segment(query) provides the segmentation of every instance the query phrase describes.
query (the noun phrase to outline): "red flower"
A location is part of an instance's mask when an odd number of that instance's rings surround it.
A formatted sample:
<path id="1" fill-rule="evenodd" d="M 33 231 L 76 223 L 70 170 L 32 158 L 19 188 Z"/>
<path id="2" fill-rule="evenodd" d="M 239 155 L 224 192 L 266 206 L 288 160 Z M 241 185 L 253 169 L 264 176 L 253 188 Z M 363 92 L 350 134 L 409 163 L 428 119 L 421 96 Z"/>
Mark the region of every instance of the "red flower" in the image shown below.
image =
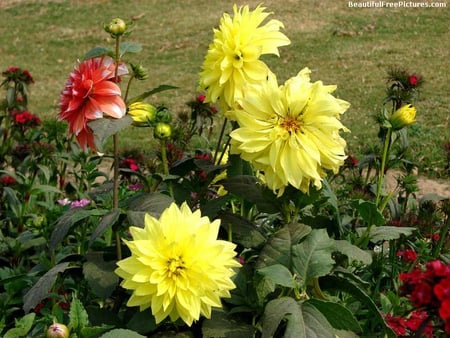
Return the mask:
<path id="1" fill-rule="evenodd" d="M 130 158 L 126 158 L 122 163 L 130 169 L 134 171 L 139 171 L 139 166 L 134 159 Z"/>
<path id="2" fill-rule="evenodd" d="M 450 300 L 450 277 L 446 277 L 448 278 L 443 279 L 437 284 L 435 285 L 433 289 L 434 293 L 438 299 L 442 301 L 446 300 Z"/>
<path id="3" fill-rule="evenodd" d="M 433 294 L 432 291 L 432 287 L 428 284 L 424 282 L 421 283 L 417 285 L 416 285 L 410 296 L 410 301 L 416 305 L 418 307 L 431 304 Z"/>
<path id="4" fill-rule="evenodd" d="M 10 176 L 9 176 L 6 175 L 1 177 L 1 184 L 5 186 L 12 185 L 16 182 L 14 178 Z"/>
<path id="5" fill-rule="evenodd" d="M 396 253 L 397 256 L 402 258 L 405 261 L 409 262 L 413 262 L 417 259 L 418 255 L 414 250 L 410 249 L 405 249 L 407 250 L 403 250 Z"/>
<path id="6" fill-rule="evenodd" d="M 417 84 L 418 80 L 418 79 L 417 75 L 410 75 L 409 78 L 409 82 L 411 86 L 415 86 Z"/>
<path id="7" fill-rule="evenodd" d="M 391 314 L 387 314 L 385 317 L 387 325 L 394 331 L 397 336 L 402 336 L 406 334 L 406 330 L 405 325 L 406 323 L 404 319 L 400 316 L 392 316 Z"/>
<path id="8" fill-rule="evenodd" d="M 87 123 L 96 119 L 102 118 L 104 113 L 114 118 L 120 118 L 124 116 L 126 112 L 126 105 L 120 96 L 121 91 L 117 84 L 113 82 L 115 75 L 115 66 L 114 61 L 111 57 L 105 56 L 103 57 L 89 59 L 79 63 L 78 65 L 70 74 L 64 90 L 61 95 L 59 119 L 68 121 L 69 125 L 69 133 L 74 134 L 83 150 L 89 147 L 95 150 L 94 139 L 93 134 Z M 118 75 L 122 75 L 128 72 L 124 65 L 120 65 Z"/>
<path id="9" fill-rule="evenodd" d="M 448 321 L 450 318 L 450 299 L 446 299 L 446 300 L 442 302 L 440 307 L 439 310 L 439 314 L 441 318 Z"/>

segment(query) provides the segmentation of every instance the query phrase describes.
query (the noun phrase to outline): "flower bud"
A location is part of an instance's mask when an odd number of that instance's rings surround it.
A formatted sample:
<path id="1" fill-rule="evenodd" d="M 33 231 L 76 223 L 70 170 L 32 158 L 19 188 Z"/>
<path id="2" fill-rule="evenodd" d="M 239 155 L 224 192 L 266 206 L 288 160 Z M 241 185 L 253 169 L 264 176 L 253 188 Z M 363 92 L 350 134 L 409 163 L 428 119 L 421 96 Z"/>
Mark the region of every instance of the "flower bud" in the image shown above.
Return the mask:
<path id="1" fill-rule="evenodd" d="M 127 27 L 126 22 L 119 18 L 115 18 L 110 22 L 108 26 L 105 26 L 105 30 L 109 33 L 114 37 L 120 36 L 124 34 L 126 30 Z"/>
<path id="2" fill-rule="evenodd" d="M 410 104 L 401 107 L 394 112 L 389 119 L 389 121 L 394 131 L 395 130 L 399 130 L 411 124 L 416 122 L 415 118 L 416 116 L 416 108 L 414 107 Z"/>
<path id="3" fill-rule="evenodd" d="M 144 80 L 148 78 L 148 73 L 146 68 L 145 68 L 141 65 L 136 65 L 132 63 L 130 63 L 130 65 L 132 69 L 134 78 L 138 80 Z"/>
<path id="4" fill-rule="evenodd" d="M 170 123 L 172 120 L 172 116 L 170 112 L 165 108 L 163 108 L 158 110 L 156 116 L 156 120 L 159 122 L 166 123 Z"/>
<path id="5" fill-rule="evenodd" d="M 51 325 L 47 331 L 47 338 L 68 338 L 69 336 L 69 331 L 67 327 L 63 324 L 57 323 L 55 323 Z"/>
<path id="6" fill-rule="evenodd" d="M 160 122 L 156 124 L 154 131 L 154 137 L 162 140 L 167 139 L 171 136 L 172 132 L 172 128 L 170 124 Z"/>
<path id="7" fill-rule="evenodd" d="M 150 126 L 151 122 L 155 119 L 156 115 L 156 108 L 150 104 L 145 102 L 135 102 L 130 104 L 128 108 L 128 113 L 132 117 L 133 121 L 133 125 L 143 127 Z"/>

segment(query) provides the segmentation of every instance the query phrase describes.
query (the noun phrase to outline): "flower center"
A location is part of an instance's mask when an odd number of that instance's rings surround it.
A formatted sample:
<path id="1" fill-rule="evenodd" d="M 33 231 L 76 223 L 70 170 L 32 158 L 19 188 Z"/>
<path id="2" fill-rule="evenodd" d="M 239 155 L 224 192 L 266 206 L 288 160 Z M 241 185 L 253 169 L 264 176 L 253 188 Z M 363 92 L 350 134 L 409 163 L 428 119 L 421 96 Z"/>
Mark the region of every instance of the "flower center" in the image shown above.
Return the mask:
<path id="1" fill-rule="evenodd" d="M 171 258 L 167 261 L 168 267 L 168 274 L 169 278 L 176 277 L 178 277 L 182 272 L 185 269 L 184 262 L 180 256 L 176 257 L 178 258 Z"/>
<path id="2" fill-rule="evenodd" d="M 295 133 L 301 128 L 300 121 L 287 117 L 281 122 L 280 126 L 291 134 L 294 133 Z"/>

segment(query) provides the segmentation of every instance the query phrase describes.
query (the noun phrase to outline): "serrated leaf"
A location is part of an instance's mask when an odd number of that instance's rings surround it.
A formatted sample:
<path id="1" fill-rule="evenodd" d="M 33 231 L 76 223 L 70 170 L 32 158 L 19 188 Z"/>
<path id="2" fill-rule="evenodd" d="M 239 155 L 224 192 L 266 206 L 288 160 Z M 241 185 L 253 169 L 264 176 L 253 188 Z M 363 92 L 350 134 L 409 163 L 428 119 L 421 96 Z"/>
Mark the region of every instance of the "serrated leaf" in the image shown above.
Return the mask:
<path id="1" fill-rule="evenodd" d="M 152 331 L 156 329 L 158 325 L 156 324 L 155 319 L 151 312 L 151 309 L 147 309 L 144 311 L 136 311 L 129 321 L 127 321 L 127 328 L 140 333 L 144 334 Z"/>
<path id="2" fill-rule="evenodd" d="M 266 278 L 272 280 L 275 284 L 290 288 L 294 287 L 293 277 L 290 271 L 284 266 L 280 264 L 277 264 L 269 266 L 257 270 L 258 273 L 262 275 Z"/>
<path id="3" fill-rule="evenodd" d="M 262 328 L 262 338 L 274 337 L 281 322 L 284 320 L 286 321 L 286 327 L 283 338 L 334 338 L 333 329 L 324 316 L 314 307 L 308 304 L 298 302 L 289 297 L 282 297 L 271 301 L 267 304 L 264 312 Z"/>
<path id="4" fill-rule="evenodd" d="M 119 49 L 120 58 L 121 58 L 127 53 L 137 53 L 141 51 L 142 51 L 142 45 L 139 43 L 134 42 L 130 41 L 125 41 L 120 44 Z"/>
<path id="5" fill-rule="evenodd" d="M 216 337 L 235 338 L 248 338 L 253 336 L 255 329 L 250 325 L 243 321 L 239 321 L 240 317 L 235 317 L 229 316 L 222 311 L 216 310 L 212 312 L 211 319 L 205 319 L 202 323 L 202 336 L 212 338 Z"/>
<path id="6" fill-rule="evenodd" d="M 143 193 L 141 194 L 137 194 L 131 198 L 126 201 L 129 210 L 127 214 L 129 221 L 133 226 L 144 227 L 144 220 L 145 214 L 149 214 L 155 218 L 159 218 L 163 211 L 168 208 L 170 204 L 174 202 L 172 198 L 164 194 L 158 193 Z"/>
<path id="7" fill-rule="evenodd" d="M 145 92 L 127 101 L 127 105 L 129 105 L 132 103 L 145 100 L 148 97 L 154 94 L 164 91 L 168 90 L 177 89 L 178 87 L 170 85 L 160 85 L 160 86 Z"/>
<path id="8" fill-rule="evenodd" d="M 98 46 L 92 49 L 85 54 L 82 59 L 83 61 L 89 59 L 106 55 L 111 55 L 112 53 L 112 51 L 108 48 Z"/>
<path id="9" fill-rule="evenodd" d="M 358 211 L 362 219 L 369 225 L 375 225 L 379 226 L 384 225 L 386 221 L 382 213 L 378 209 L 375 203 L 367 201 L 359 200 L 353 203 L 354 208 Z"/>
<path id="10" fill-rule="evenodd" d="M 135 332 L 131 330 L 123 329 L 115 329 L 106 333 L 99 337 L 100 338 L 146 338 L 146 337 Z"/>
<path id="11" fill-rule="evenodd" d="M 356 332 L 361 332 L 362 329 L 357 320 L 349 310 L 340 304 L 328 301 L 324 301 L 317 299 L 310 299 L 305 302 L 313 306 L 322 313 L 333 328 L 340 330 L 344 330 Z"/>
<path id="12" fill-rule="evenodd" d="M 114 209 L 109 212 L 103 216 L 99 223 L 91 235 L 89 239 L 89 247 L 91 246 L 95 239 L 99 236 L 105 231 L 117 222 L 121 213 L 122 212 L 118 209 Z"/>
<path id="13" fill-rule="evenodd" d="M 91 253 L 86 256 L 87 261 L 83 265 L 83 272 L 84 276 L 95 295 L 103 299 L 105 299 L 110 296 L 115 289 L 117 285 L 119 280 L 118 276 L 114 272 L 116 265 L 115 261 L 108 262 L 104 262 L 102 254 L 103 253 L 97 252 L 95 253 Z"/>
<path id="14" fill-rule="evenodd" d="M 293 268 L 299 277 L 307 284 L 311 279 L 326 275 L 331 271 L 334 261 L 331 256 L 334 248 L 334 241 L 328 237 L 328 235 L 325 229 L 314 229 L 302 243 L 293 246 L 292 251 Z"/>
<path id="15" fill-rule="evenodd" d="M 247 219 L 238 215 L 225 212 L 219 212 L 218 217 L 221 221 L 221 225 L 223 229 L 229 232 L 231 226 L 232 237 L 234 242 L 239 244 L 246 248 L 255 248 L 259 247 L 265 243 L 266 239 L 264 235 L 260 231 L 256 225 Z"/>
<path id="16" fill-rule="evenodd" d="M 381 325 L 384 329 L 384 333 L 386 333 L 387 337 L 394 338 L 396 336 L 392 330 L 386 324 L 383 316 L 377 306 L 369 295 L 362 289 L 357 285 L 352 282 L 347 278 L 343 278 L 329 275 L 324 277 L 320 278 L 320 286 L 322 290 L 333 290 L 347 293 L 351 295 L 366 307 L 370 314 L 369 315 L 374 325 Z"/>
<path id="17" fill-rule="evenodd" d="M 292 264 L 291 265 L 292 246 L 296 244 L 311 232 L 311 228 L 307 225 L 296 223 L 291 223 L 286 225 L 269 238 L 265 246 L 261 251 L 256 264 L 257 269 L 276 264 L 280 264 L 290 269 Z"/>
<path id="18" fill-rule="evenodd" d="M 245 175 L 238 176 L 234 176 L 218 182 L 220 184 L 230 193 L 246 200 L 256 205 L 256 206 L 260 212 L 269 213 L 275 213 L 279 212 L 281 208 L 277 200 L 275 195 L 264 186 L 260 184 L 258 180 L 255 176 Z"/>
<path id="19" fill-rule="evenodd" d="M 348 240 L 335 240 L 334 242 L 336 251 L 340 252 L 348 257 L 350 262 L 356 261 L 360 261 L 366 265 L 370 265 L 372 262 L 372 254 L 367 251 L 363 250 L 347 241 Z"/>
<path id="20" fill-rule="evenodd" d="M 107 213 L 108 210 L 99 209 L 95 209 L 87 210 L 80 208 L 73 208 L 60 217 L 57 221 L 54 229 L 51 235 L 50 239 L 49 248 L 52 250 L 63 240 L 71 228 L 75 223 L 91 216 L 101 216 Z"/>
<path id="21" fill-rule="evenodd" d="M 53 286 L 58 274 L 64 271 L 69 268 L 70 262 L 66 262 L 58 264 L 44 274 L 28 292 L 24 295 L 23 300 L 23 311 L 27 312 L 34 308 L 44 299 L 48 296 L 49 291 Z"/>
<path id="22" fill-rule="evenodd" d="M 16 318 L 15 327 L 7 331 L 3 337 L 4 338 L 14 338 L 23 337 L 27 335 L 33 325 L 36 314 L 34 313 L 30 313 L 17 320 Z"/>
<path id="23" fill-rule="evenodd" d="M 69 326 L 72 330 L 79 331 L 88 326 L 89 324 L 88 315 L 83 305 L 79 299 L 77 298 L 76 294 L 73 294 L 69 312 Z"/>
<path id="24" fill-rule="evenodd" d="M 412 233 L 417 229 L 413 227 L 407 227 L 385 226 L 378 227 L 372 227 L 369 236 L 371 242 L 376 243 L 382 241 L 386 241 L 400 238 L 401 235 L 408 236 L 412 235 Z M 367 228 L 357 228 L 357 231 L 361 236 Z"/>
<path id="25" fill-rule="evenodd" d="M 94 142 L 98 152 L 103 152 L 103 146 L 107 138 L 128 127 L 132 124 L 132 118 L 128 114 L 123 117 L 118 119 L 111 118 L 102 118 L 94 120 L 89 122 L 88 125 L 93 131 L 94 135 Z"/>

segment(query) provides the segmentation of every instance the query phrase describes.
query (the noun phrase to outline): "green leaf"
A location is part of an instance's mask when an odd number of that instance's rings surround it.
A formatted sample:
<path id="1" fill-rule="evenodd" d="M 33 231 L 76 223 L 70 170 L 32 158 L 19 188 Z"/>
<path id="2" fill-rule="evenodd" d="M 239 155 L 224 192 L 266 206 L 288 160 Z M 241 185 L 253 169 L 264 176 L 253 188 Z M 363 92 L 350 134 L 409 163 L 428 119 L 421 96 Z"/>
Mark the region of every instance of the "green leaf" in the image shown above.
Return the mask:
<path id="1" fill-rule="evenodd" d="M 111 227 L 117 222 L 121 213 L 122 212 L 118 209 L 114 209 L 109 212 L 103 216 L 101 220 L 91 235 L 89 239 L 89 247 L 91 246 L 95 239 L 99 236 L 107 229 Z"/>
<path id="2" fill-rule="evenodd" d="M 132 197 L 125 202 L 129 210 L 127 214 L 129 221 L 133 226 L 144 227 L 144 222 L 145 214 L 149 214 L 155 218 L 159 218 L 163 211 L 168 208 L 170 204 L 174 202 L 172 198 L 164 194 L 160 193 L 143 193 L 141 194 L 137 194 Z"/>
<path id="3" fill-rule="evenodd" d="M 170 85 L 161 85 L 157 87 L 133 98 L 127 101 L 127 105 L 129 105 L 132 103 L 145 100 L 148 97 L 154 94 L 164 91 L 168 90 L 177 89 L 178 87 Z"/>
<path id="4" fill-rule="evenodd" d="M 64 271 L 69 268 L 70 262 L 65 262 L 56 265 L 51 269 L 44 274 L 28 292 L 24 295 L 23 300 L 23 310 L 26 312 L 34 308 L 44 299 L 48 296 L 49 291 L 52 287 L 59 273 Z"/>
<path id="5" fill-rule="evenodd" d="M 118 119 L 112 118 L 102 118 L 93 120 L 88 123 L 88 126 L 93 130 L 94 136 L 94 142 L 98 152 L 103 152 L 103 146 L 107 138 L 126 128 L 130 126 L 133 120 L 128 114 L 123 117 Z"/>
<path id="6" fill-rule="evenodd" d="M 282 297 L 268 302 L 264 312 L 262 327 L 262 338 L 274 337 L 276 333 L 280 334 L 277 330 L 284 319 L 286 322 L 286 326 L 283 338 L 309 338 L 313 337 L 328 338 L 334 338 L 333 329 L 321 312 L 311 305 L 304 303 L 300 303 L 289 297 Z"/>
<path id="7" fill-rule="evenodd" d="M 205 319 L 202 323 L 202 337 L 217 338 L 245 338 L 252 337 L 255 331 L 255 328 L 243 321 L 241 321 L 239 317 L 235 317 L 229 316 L 222 311 L 218 310 L 213 310 L 212 314 L 211 319 Z"/>
<path id="8" fill-rule="evenodd" d="M 320 285 L 321 289 L 325 291 L 335 290 L 335 291 L 348 293 L 361 303 L 366 307 L 370 314 L 370 318 L 374 325 L 381 325 L 384 329 L 384 333 L 386 333 L 388 337 L 396 337 L 393 331 L 387 326 L 385 322 L 382 314 L 379 310 L 377 306 L 369 295 L 365 291 L 345 277 L 345 278 L 334 276 L 329 275 L 324 277 L 320 278 Z"/>
<path id="9" fill-rule="evenodd" d="M 130 41 L 125 41 L 120 44 L 119 49 L 120 58 L 121 58 L 127 53 L 137 53 L 142 51 L 142 45 L 139 43 L 134 42 Z"/>
<path id="10" fill-rule="evenodd" d="M 272 280 L 275 284 L 290 288 L 294 287 L 293 277 L 290 271 L 284 266 L 280 264 L 277 264 L 269 266 L 257 270 L 257 272 L 264 276 L 266 278 Z"/>
<path id="11" fill-rule="evenodd" d="M 231 227 L 232 237 L 234 242 L 239 244 L 246 248 L 256 248 L 261 246 L 265 243 L 266 239 L 264 235 L 260 231 L 256 225 L 247 219 L 238 215 L 225 212 L 219 212 L 218 217 L 221 221 L 221 226 L 224 230 L 228 232 L 230 231 L 229 227 Z"/>
<path id="12" fill-rule="evenodd" d="M 73 294 L 72 297 L 69 314 L 69 327 L 71 330 L 80 331 L 89 325 L 88 315 L 83 305 L 79 299 L 77 298 L 76 294 Z"/>
<path id="13" fill-rule="evenodd" d="M 83 272 L 84 276 L 95 295 L 103 299 L 105 299 L 110 296 L 115 289 L 118 283 L 119 279 L 117 275 L 114 272 L 116 265 L 115 261 L 107 262 L 103 261 L 103 256 L 101 252 L 96 252 L 85 255 L 87 260 L 83 265 Z"/>
<path id="14" fill-rule="evenodd" d="M 407 227 L 385 226 L 378 227 L 372 227 L 369 236 L 371 242 L 376 243 L 382 241 L 386 241 L 400 238 L 401 235 L 408 236 L 412 235 L 412 233 L 417 229 L 413 227 Z M 362 235 L 367 228 L 357 228 L 358 235 Z"/>
<path id="15" fill-rule="evenodd" d="M 359 201 L 354 201 L 353 206 L 357 211 L 358 209 L 359 214 L 364 221 L 369 225 L 375 225 L 379 226 L 384 225 L 386 221 L 382 213 L 378 209 L 375 203 L 367 201 L 361 200 L 357 200 Z"/>
<path id="16" fill-rule="evenodd" d="M 304 302 L 310 304 L 320 311 L 327 319 L 331 326 L 339 330 L 344 330 L 356 332 L 361 332 L 362 329 L 358 322 L 351 312 L 348 309 L 341 305 L 333 302 L 318 300 L 320 299 L 310 299 Z"/>
<path id="17" fill-rule="evenodd" d="M 115 329 L 106 333 L 99 337 L 100 338 L 125 338 L 123 337 L 130 338 L 146 338 L 146 337 L 135 332 L 130 330 L 124 329 Z"/>
<path id="18" fill-rule="evenodd" d="M 295 223 L 291 223 L 278 230 L 274 235 L 270 237 L 266 244 L 261 251 L 256 264 L 257 269 L 276 264 L 280 264 L 290 269 L 292 264 L 291 265 L 292 246 L 296 244 L 311 232 L 311 228 L 307 225 Z"/>
<path id="19" fill-rule="evenodd" d="M 61 191 L 57 188 L 53 186 L 47 185 L 36 185 L 30 190 L 30 194 L 37 194 L 46 192 L 61 193 Z"/>
<path id="20" fill-rule="evenodd" d="M 128 328 L 139 333 L 145 334 L 154 330 L 159 326 L 156 324 L 155 319 L 151 312 L 151 309 L 147 309 L 144 311 L 136 311 L 134 315 L 127 322 L 127 328 Z"/>
<path id="21" fill-rule="evenodd" d="M 311 279 L 326 275 L 331 271 L 334 261 L 331 256 L 334 248 L 334 241 L 328 237 L 328 235 L 325 229 L 314 229 L 306 239 L 301 243 L 292 247 L 293 261 L 293 267 L 298 276 L 307 284 Z"/>
<path id="22" fill-rule="evenodd" d="M 270 214 L 279 212 L 281 208 L 274 194 L 261 184 L 255 176 L 245 175 L 231 177 L 220 181 L 217 183 L 223 185 L 226 190 L 230 193 L 246 200 L 256 205 L 259 211 Z"/>
<path id="23" fill-rule="evenodd" d="M 50 239 L 49 248 L 52 250 L 63 240 L 71 228 L 75 223 L 91 216 L 101 216 L 107 213 L 108 210 L 99 209 L 95 209 L 87 210 L 80 208 L 73 208 L 60 217 L 57 221 L 54 229 L 51 235 Z"/>
<path id="24" fill-rule="evenodd" d="M 370 252 L 363 250 L 346 240 L 335 240 L 334 242 L 335 246 L 335 250 L 347 256 L 350 262 L 356 261 L 360 261 L 369 266 L 372 262 L 372 256 Z"/>
<path id="25" fill-rule="evenodd" d="M 112 53 L 112 52 L 109 48 L 101 47 L 95 47 L 89 51 L 83 56 L 82 61 L 89 59 L 106 55 L 111 55 Z"/>
<path id="26" fill-rule="evenodd" d="M 7 331 L 3 337 L 4 338 L 17 338 L 26 336 L 32 327 L 36 314 L 34 313 L 30 313 L 20 318 L 15 320 L 15 327 Z"/>

